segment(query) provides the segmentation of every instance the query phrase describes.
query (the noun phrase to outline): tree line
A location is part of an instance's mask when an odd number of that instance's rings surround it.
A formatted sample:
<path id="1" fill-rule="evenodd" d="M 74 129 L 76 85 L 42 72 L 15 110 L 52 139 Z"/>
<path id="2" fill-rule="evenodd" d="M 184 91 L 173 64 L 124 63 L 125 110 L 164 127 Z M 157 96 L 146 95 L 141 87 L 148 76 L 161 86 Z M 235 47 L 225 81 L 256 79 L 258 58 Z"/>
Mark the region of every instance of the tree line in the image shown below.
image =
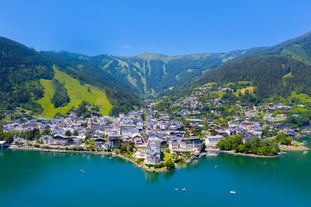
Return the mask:
<path id="1" fill-rule="evenodd" d="M 252 137 L 244 141 L 243 143 L 242 136 L 238 135 L 236 135 L 232 137 L 226 137 L 225 139 L 221 139 L 217 144 L 216 146 L 222 150 L 240 152 L 238 153 L 243 153 L 259 155 L 276 155 L 280 151 L 278 145 L 277 141 L 273 139 L 261 139 L 258 137 Z"/>

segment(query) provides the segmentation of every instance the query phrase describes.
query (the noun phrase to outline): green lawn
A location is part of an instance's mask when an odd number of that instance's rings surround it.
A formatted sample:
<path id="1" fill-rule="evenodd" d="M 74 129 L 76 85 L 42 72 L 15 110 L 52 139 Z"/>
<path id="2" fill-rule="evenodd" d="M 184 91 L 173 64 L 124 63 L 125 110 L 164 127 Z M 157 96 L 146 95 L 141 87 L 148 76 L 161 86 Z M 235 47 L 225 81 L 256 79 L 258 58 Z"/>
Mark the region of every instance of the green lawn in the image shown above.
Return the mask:
<path id="1" fill-rule="evenodd" d="M 58 111 L 62 114 L 66 114 L 71 108 L 79 105 L 83 100 L 95 105 L 98 106 L 102 115 L 108 115 L 112 109 L 112 106 L 107 97 L 104 90 L 90 85 L 81 85 L 79 81 L 73 78 L 65 73 L 58 70 L 54 67 L 55 74 L 54 78 L 63 83 L 67 90 L 70 98 L 70 102 L 65 107 L 55 108 L 54 107 L 50 100 L 54 94 L 54 90 L 52 86 L 52 80 L 47 80 L 41 79 L 40 82 L 44 89 L 44 97 L 37 101 L 44 109 L 43 116 L 48 118 L 52 118 Z M 91 90 L 88 93 L 88 87 Z"/>
<path id="2" fill-rule="evenodd" d="M 252 86 L 248 86 L 244 88 L 242 88 L 237 90 L 234 94 L 235 94 L 238 98 L 240 91 L 242 95 L 244 95 L 246 90 L 248 90 L 250 94 L 252 94 L 254 90 L 254 87 Z"/>
<path id="3" fill-rule="evenodd" d="M 302 103 L 311 103 L 311 97 L 309 95 L 302 93 L 297 93 L 294 91 L 292 91 L 290 96 L 289 96 L 288 100 L 291 100 L 293 98 L 300 99 L 298 100 Z"/>

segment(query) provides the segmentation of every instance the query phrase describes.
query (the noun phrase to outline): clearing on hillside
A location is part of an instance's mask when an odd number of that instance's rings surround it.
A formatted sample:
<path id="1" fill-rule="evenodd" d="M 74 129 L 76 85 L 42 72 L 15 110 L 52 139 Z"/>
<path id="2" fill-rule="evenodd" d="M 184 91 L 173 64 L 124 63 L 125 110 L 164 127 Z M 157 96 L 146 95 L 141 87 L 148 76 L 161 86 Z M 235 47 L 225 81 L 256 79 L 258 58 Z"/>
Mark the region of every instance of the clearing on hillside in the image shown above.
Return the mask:
<path id="1" fill-rule="evenodd" d="M 54 93 L 54 89 L 52 85 L 52 80 L 48 80 L 42 79 L 39 81 L 44 88 L 44 97 L 37 101 L 44 109 L 42 116 L 49 118 L 53 118 L 56 113 L 60 112 L 61 114 L 65 114 L 73 107 L 77 107 L 82 101 L 86 101 L 99 107 L 100 113 L 103 115 L 108 115 L 112 109 L 112 106 L 106 95 L 104 90 L 90 85 L 82 85 L 78 80 L 73 78 L 67 74 L 58 70 L 54 67 L 55 76 L 53 77 L 60 82 L 64 84 L 70 98 L 70 102 L 64 107 L 56 108 L 54 106 L 51 102 L 51 98 L 53 97 Z"/>

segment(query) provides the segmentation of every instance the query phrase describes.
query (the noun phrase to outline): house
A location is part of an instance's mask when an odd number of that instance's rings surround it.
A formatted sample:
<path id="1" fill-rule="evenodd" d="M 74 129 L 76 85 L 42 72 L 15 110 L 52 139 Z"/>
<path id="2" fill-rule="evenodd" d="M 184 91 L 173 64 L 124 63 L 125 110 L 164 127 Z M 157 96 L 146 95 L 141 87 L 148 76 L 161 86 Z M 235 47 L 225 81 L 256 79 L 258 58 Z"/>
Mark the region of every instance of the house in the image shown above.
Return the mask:
<path id="1" fill-rule="evenodd" d="M 49 145 L 53 143 L 53 137 L 49 135 L 43 135 L 45 136 L 41 136 L 40 139 L 43 143 L 44 144 Z"/>
<path id="2" fill-rule="evenodd" d="M 105 143 L 105 139 L 103 138 L 97 138 L 95 139 L 94 140 L 96 149 L 97 148 L 103 148 Z"/>
<path id="3" fill-rule="evenodd" d="M 69 143 L 70 145 L 79 146 L 84 142 L 85 138 L 86 137 L 78 136 L 72 136 L 74 137 L 70 137 Z"/>
<path id="4" fill-rule="evenodd" d="M 221 135 L 209 135 L 211 136 L 206 136 L 205 138 L 205 142 L 206 146 L 215 147 L 216 145 L 219 141 L 219 140 L 225 138 Z"/>
<path id="5" fill-rule="evenodd" d="M 57 134 L 55 135 L 54 136 L 51 144 L 54 145 L 63 146 L 67 146 L 69 143 L 69 137 L 65 135 Z"/>
<path id="6" fill-rule="evenodd" d="M 109 135 L 108 138 L 108 142 L 106 143 L 106 147 L 109 148 L 119 148 L 121 146 L 121 142 L 122 136 L 120 135 Z"/>
<path id="7" fill-rule="evenodd" d="M 134 146 L 140 146 L 144 145 L 144 142 L 142 136 L 139 134 L 134 134 L 132 138 L 132 142 L 136 145 Z"/>

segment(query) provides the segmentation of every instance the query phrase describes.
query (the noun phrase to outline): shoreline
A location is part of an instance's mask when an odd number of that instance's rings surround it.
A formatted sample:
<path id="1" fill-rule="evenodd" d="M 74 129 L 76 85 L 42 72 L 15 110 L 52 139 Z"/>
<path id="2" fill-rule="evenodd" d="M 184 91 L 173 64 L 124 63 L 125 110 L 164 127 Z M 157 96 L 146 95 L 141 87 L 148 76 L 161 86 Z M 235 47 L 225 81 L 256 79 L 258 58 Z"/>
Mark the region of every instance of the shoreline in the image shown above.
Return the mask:
<path id="1" fill-rule="evenodd" d="M 148 172 L 159 172 L 157 173 L 164 172 L 169 172 L 172 170 L 168 170 L 166 167 L 158 168 L 151 168 L 144 165 L 142 165 L 127 157 L 120 154 L 117 154 L 113 152 L 99 151 L 80 151 L 61 149 L 48 149 L 24 146 L 20 147 L 15 145 L 12 145 L 8 147 L 8 149 L 15 150 L 35 151 L 46 152 L 68 153 L 73 153 L 84 154 L 82 153 L 97 155 L 105 155 L 114 157 L 118 157 L 118 158 L 129 162 L 139 168 L 144 170 Z"/>
<path id="2" fill-rule="evenodd" d="M 280 148 L 280 150 L 285 151 L 308 151 L 309 149 L 308 147 L 300 145 L 301 146 L 293 146 L 281 145 Z"/>
<path id="3" fill-rule="evenodd" d="M 138 163 L 131 159 L 121 154 L 117 154 L 113 152 L 99 151 L 78 151 L 74 150 L 58 149 L 48 149 L 40 148 L 25 146 L 20 146 L 12 145 L 7 148 L 13 150 L 37 151 L 44 152 L 68 153 L 75 153 L 84 154 L 82 153 L 97 155 L 104 155 L 108 156 L 117 157 L 125 161 L 129 162 L 135 166 L 147 172 L 155 173 L 170 172 L 174 170 L 175 169 L 168 169 L 167 167 L 157 168 L 153 167 L 149 167 L 144 164 L 142 164 Z M 239 153 L 232 151 L 218 150 L 218 153 L 223 153 L 230 154 L 236 156 L 240 156 L 258 158 L 277 158 L 283 155 L 282 151 L 308 151 L 309 149 L 308 147 L 302 146 L 297 147 L 293 146 L 282 146 L 280 149 L 282 150 L 276 155 L 257 155 L 253 154 Z M 191 161 L 190 163 L 194 160 L 200 159 L 203 155 L 208 156 L 209 156 L 207 152 L 203 152 L 200 156 L 192 160 Z"/>
<path id="4" fill-rule="evenodd" d="M 283 152 L 282 154 L 281 152 L 275 155 L 259 155 L 253 154 L 239 153 L 232 151 L 220 151 L 221 153 L 232 154 L 230 155 L 241 156 L 247 157 L 260 158 L 277 158 L 281 156 L 282 156 Z"/>

